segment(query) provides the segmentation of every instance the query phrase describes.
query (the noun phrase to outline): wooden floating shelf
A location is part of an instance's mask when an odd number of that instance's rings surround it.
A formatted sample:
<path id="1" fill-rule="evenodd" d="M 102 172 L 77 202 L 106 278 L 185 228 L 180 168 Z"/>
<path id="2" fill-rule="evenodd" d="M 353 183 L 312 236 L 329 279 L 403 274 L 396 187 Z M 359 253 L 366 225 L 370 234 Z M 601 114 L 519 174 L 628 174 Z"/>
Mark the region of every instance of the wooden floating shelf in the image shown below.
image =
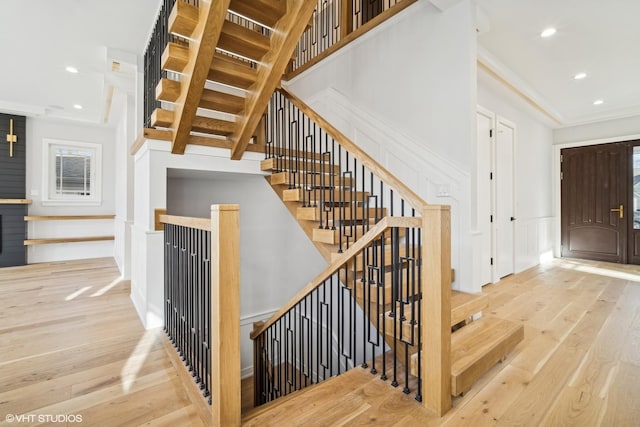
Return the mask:
<path id="1" fill-rule="evenodd" d="M 77 220 L 105 220 L 114 219 L 116 215 L 61 215 L 57 216 L 25 216 L 23 221 L 38 221 Z"/>
<path id="2" fill-rule="evenodd" d="M 0 199 L 0 204 L 31 204 L 33 200 L 29 199 Z"/>
<path id="3" fill-rule="evenodd" d="M 89 236 L 85 237 L 79 237 L 57 238 L 28 239 L 24 241 L 24 245 L 27 246 L 49 244 L 68 243 L 83 242 L 106 241 L 110 241 L 114 240 L 114 236 Z"/>

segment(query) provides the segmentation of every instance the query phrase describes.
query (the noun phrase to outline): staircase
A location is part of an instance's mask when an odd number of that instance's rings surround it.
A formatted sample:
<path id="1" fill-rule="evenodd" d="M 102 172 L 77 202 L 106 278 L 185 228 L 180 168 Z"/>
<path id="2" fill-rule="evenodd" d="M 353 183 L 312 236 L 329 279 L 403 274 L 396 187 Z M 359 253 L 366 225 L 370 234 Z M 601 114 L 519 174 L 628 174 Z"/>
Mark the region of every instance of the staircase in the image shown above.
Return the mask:
<path id="1" fill-rule="evenodd" d="M 179 0 L 174 3 L 168 22 L 168 32 L 174 36 L 162 54 L 162 70 L 166 77 L 161 78 L 156 88 L 156 98 L 165 108 L 158 108 L 152 113 L 151 126 L 165 129 L 167 138 L 172 141 L 172 153 L 183 154 L 188 143 L 231 148 L 232 159 L 240 159 L 250 143 L 260 145 L 259 125 L 269 100 L 292 58 L 297 43 L 312 15 L 317 2 L 308 0 L 229 0 L 202 2 L 198 6 Z"/>
<path id="2" fill-rule="evenodd" d="M 268 182 L 327 262 L 327 269 L 301 289 L 294 299 L 251 333 L 254 340 L 255 393 L 256 405 L 272 402 L 245 417 L 246 423 L 263 416 L 280 401 L 299 410 L 306 405 L 304 395 L 323 381 L 331 381 L 335 388 L 345 372 L 359 365 L 401 390 L 441 416 L 451 407 L 451 397 L 466 393 L 483 374 L 500 361 L 524 338 L 523 326 L 487 315 L 472 320 L 487 307 L 487 297 L 451 291 L 449 207 L 428 206 L 423 199 L 294 95 L 278 87 L 300 37 L 307 26 L 318 2 L 306 0 L 226 0 L 200 3 L 199 7 L 177 0 L 168 21 L 169 32 L 175 35 L 162 54 L 162 75 L 156 88 L 156 99 L 163 104 L 151 115 L 151 122 L 172 143 L 172 153 L 183 154 L 187 143 L 229 148 L 233 159 L 240 159 L 247 149 L 266 152 L 260 170 L 270 173 Z"/>
<path id="3" fill-rule="evenodd" d="M 282 89 L 271 100 L 267 116 L 265 145 L 266 159 L 261 162 L 261 169 L 271 173 L 267 180 L 319 251 L 332 266 L 342 265 L 331 272 L 350 293 L 377 331 L 382 333 L 393 360 L 391 384 L 396 386 L 404 382 L 402 389 L 406 394 L 416 390 L 415 379 L 421 377 L 420 341 L 421 291 L 415 279 L 423 262 L 421 258 L 420 210 L 421 199 L 370 158 L 295 96 Z M 453 397 L 463 394 L 489 369 L 504 358 L 524 337 L 523 326 L 498 318 L 485 316 L 471 320 L 487 307 L 487 297 L 449 290 L 450 294 L 450 323 L 451 333 L 449 388 Z M 295 373 L 296 367 L 288 367 L 285 379 L 304 377 L 304 387 L 272 390 L 265 400 L 270 401 L 320 381 L 316 378 Z M 360 251 L 352 249 L 368 237 L 374 227 L 391 218 L 406 222 L 405 226 L 380 230 L 374 239 L 369 239 Z M 372 346 L 368 359 L 361 362 L 375 374 L 379 372 L 373 355 L 380 354 L 380 347 Z M 281 115 L 294 117 L 298 129 L 290 132 L 282 131 Z M 282 369 L 268 363 L 266 382 L 276 380 Z M 326 279 L 317 281 L 318 286 L 326 286 Z M 380 364 L 389 365 L 383 353 Z M 415 399 L 422 400 L 418 389 Z M 285 314 L 284 308 L 274 318 Z M 384 371 L 381 378 L 388 379 Z M 254 331 L 254 338 L 261 331 Z"/>

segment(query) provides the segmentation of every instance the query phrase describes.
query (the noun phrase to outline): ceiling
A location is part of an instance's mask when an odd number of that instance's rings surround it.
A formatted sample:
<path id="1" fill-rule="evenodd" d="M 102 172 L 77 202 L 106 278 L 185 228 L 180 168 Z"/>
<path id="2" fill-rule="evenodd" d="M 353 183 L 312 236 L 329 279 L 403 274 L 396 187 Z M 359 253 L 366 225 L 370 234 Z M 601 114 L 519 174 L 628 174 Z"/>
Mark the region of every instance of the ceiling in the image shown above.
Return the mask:
<path id="1" fill-rule="evenodd" d="M 556 125 L 568 125 L 640 114 L 640 6 L 639 0 L 477 0 L 479 11 L 479 52 L 484 51 L 515 74 L 521 85 L 515 84 L 518 89 L 531 89 L 532 96 L 545 111 L 556 119 Z M 547 38 L 540 37 L 541 32 L 548 27 L 557 28 L 557 34 Z M 574 76 L 581 72 L 587 73 L 587 78 L 575 81 Z M 592 104 L 599 99 L 604 102 L 600 105 Z"/>
<path id="2" fill-rule="evenodd" d="M 640 25 L 636 22 L 640 16 L 640 0 L 477 0 L 479 11 L 479 55 L 490 58 L 510 83 L 524 92 L 555 119 L 554 127 L 640 114 Z M 129 61 L 134 63 L 143 51 L 161 0 L 2 0 L 0 5 L 2 50 L 2 65 L 0 69 L 0 110 L 24 115 L 64 118 L 101 124 L 105 119 L 105 108 L 108 103 L 110 86 L 133 84 L 133 68 L 121 67 L 120 71 L 112 71 L 112 63 L 129 55 Z M 540 38 L 541 31 L 550 26 L 557 28 L 557 34 L 547 39 Z M 69 74 L 64 68 L 71 65 L 79 69 L 79 74 Z M 575 81 L 573 77 L 578 72 L 588 73 L 585 79 Z M 603 105 L 593 106 L 595 99 L 603 99 Z M 75 104 L 83 105 L 82 110 L 74 109 Z"/>
<path id="3" fill-rule="evenodd" d="M 132 80 L 136 54 L 144 53 L 146 42 L 161 0 L 2 0 L 0 4 L 0 38 L 2 42 L 2 59 L 0 67 L 0 110 L 31 116 L 45 116 L 97 123 L 104 122 L 106 102 L 109 96 L 109 86 Z M 123 65 L 117 73 L 112 71 L 112 62 L 121 58 L 134 58 L 129 68 Z M 75 66 L 79 71 L 76 75 L 64 70 L 68 66 Z M 83 106 L 81 110 L 74 108 L 76 104 Z"/>

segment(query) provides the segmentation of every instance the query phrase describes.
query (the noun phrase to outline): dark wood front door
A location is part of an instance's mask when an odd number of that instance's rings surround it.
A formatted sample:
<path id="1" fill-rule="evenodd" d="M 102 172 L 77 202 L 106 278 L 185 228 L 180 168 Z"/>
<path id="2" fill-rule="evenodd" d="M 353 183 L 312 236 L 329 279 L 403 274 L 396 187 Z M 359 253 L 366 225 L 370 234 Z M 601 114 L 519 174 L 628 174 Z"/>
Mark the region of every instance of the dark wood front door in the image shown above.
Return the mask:
<path id="1" fill-rule="evenodd" d="M 628 142 L 628 157 L 627 164 L 629 168 L 628 179 L 628 201 L 625 207 L 629 206 L 625 214 L 627 218 L 628 236 L 628 263 L 633 264 L 640 264 L 640 140 Z"/>
<path id="2" fill-rule="evenodd" d="M 561 150 L 562 166 L 561 198 L 562 246 L 562 256 L 620 263 L 627 263 L 628 195 L 627 191 L 629 172 L 628 144 L 616 143 L 566 149 Z"/>

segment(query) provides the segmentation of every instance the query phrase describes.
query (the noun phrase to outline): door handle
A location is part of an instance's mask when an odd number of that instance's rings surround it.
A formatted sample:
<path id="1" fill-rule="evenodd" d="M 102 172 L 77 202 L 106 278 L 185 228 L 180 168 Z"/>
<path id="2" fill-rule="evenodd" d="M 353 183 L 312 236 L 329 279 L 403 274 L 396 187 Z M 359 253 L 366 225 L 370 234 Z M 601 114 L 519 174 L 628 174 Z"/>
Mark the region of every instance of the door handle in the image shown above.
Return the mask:
<path id="1" fill-rule="evenodd" d="M 619 218 L 622 219 L 624 218 L 624 205 L 620 203 L 619 208 L 613 208 L 609 210 L 612 212 L 618 212 L 619 214 Z"/>

